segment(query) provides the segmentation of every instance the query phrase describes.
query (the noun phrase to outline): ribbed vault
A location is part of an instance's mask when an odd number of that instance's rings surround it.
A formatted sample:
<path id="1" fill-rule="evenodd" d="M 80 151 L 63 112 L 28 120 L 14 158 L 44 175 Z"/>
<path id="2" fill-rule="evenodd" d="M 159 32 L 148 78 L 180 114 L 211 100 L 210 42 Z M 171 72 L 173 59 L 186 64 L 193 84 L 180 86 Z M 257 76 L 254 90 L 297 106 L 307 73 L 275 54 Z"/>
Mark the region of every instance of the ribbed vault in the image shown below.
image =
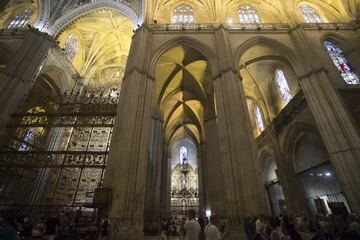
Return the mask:
<path id="1" fill-rule="evenodd" d="M 128 55 L 132 38 L 132 22 L 126 17 L 111 9 L 101 9 L 91 13 L 85 17 L 76 20 L 57 37 L 61 47 L 65 47 L 65 43 L 70 35 L 74 35 L 78 40 L 78 51 L 73 61 L 73 64 L 83 78 L 90 82 L 88 84 L 107 84 L 121 79 Z"/>
<path id="2" fill-rule="evenodd" d="M 165 136 L 166 143 L 174 139 L 184 137 L 190 137 L 195 143 L 199 143 L 205 138 L 203 122 L 204 124 L 205 107 L 208 99 L 212 92 L 210 67 L 205 57 L 197 51 L 187 46 L 179 45 L 164 53 L 160 58 L 156 67 L 155 76 L 156 74 L 156 99 L 163 113 Z"/>

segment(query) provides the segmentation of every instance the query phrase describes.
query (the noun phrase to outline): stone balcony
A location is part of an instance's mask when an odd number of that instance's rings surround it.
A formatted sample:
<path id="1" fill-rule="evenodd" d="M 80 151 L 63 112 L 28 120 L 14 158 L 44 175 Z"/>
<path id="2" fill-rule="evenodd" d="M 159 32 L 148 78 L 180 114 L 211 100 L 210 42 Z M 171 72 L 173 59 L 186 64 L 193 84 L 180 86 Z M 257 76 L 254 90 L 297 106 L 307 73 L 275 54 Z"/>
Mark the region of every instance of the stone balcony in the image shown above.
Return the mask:
<path id="1" fill-rule="evenodd" d="M 253 23 L 246 24 L 234 23 L 226 23 L 222 24 L 214 23 L 168 23 L 166 24 L 149 24 L 149 28 L 154 31 L 158 31 L 162 32 L 166 31 L 173 32 L 185 31 L 187 32 L 208 31 L 212 31 L 222 26 L 226 29 L 231 32 L 290 32 L 293 28 L 289 24 L 285 23 L 259 23 L 261 24 Z M 358 30 L 359 28 L 358 24 L 352 23 L 339 22 L 337 23 L 301 23 L 297 26 L 305 30 Z"/>

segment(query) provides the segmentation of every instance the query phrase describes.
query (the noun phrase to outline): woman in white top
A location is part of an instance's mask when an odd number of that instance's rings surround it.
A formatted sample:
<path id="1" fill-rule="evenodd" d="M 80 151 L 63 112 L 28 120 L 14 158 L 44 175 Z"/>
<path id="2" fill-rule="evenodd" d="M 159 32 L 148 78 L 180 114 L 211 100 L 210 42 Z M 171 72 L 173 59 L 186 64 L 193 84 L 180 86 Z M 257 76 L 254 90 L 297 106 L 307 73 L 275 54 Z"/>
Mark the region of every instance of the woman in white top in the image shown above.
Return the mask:
<path id="1" fill-rule="evenodd" d="M 215 224 L 216 224 L 216 215 L 212 215 L 210 218 L 210 222 L 205 226 L 204 230 L 205 240 L 219 240 L 221 239 L 221 235 L 218 229 Z"/>

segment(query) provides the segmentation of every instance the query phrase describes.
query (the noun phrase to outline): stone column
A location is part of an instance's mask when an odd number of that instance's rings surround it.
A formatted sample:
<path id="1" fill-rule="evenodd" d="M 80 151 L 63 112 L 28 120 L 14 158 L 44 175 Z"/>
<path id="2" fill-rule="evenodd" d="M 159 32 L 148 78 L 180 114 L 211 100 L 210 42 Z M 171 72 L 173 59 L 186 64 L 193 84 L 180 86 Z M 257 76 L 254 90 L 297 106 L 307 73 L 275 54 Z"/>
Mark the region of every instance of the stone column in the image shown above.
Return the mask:
<path id="1" fill-rule="evenodd" d="M 248 112 L 244 90 L 239 72 L 234 63 L 231 49 L 231 45 L 225 30 L 222 27 L 215 31 L 215 37 L 220 68 L 219 74 L 214 77 L 214 88 L 218 121 L 218 128 L 220 151 L 220 161 L 222 165 L 224 178 L 223 189 L 224 203 L 225 205 L 227 218 L 232 228 L 240 230 L 243 219 L 247 213 L 254 215 L 269 213 L 269 211 L 266 200 L 266 194 L 261 180 L 260 169 L 255 142 L 252 133 L 249 113 Z M 239 238 L 238 234 L 242 234 L 236 230 L 232 238 Z"/>
<path id="2" fill-rule="evenodd" d="M 133 38 L 131 49 L 123 82 L 119 101 L 114 129 L 104 183 L 105 187 L 112 187 L 112 200 L 108 209 L 109 217 L 116 218 L 119 222 L 121 229 L 117 232 L 112 233 L 112 239 L 143 239 L 143 222 L 146 180 L 148 168 L 149 146 L 151 123 L 152 104 L 154 84 L 153 78 L 147 74 L 147 67 L 149 66 L 150 52 L 149 46 L 151 39 L 151 33 L 145 28 L 141 26 L 136 32 Z"/>
<path id="3" fill-rule="evenodd" d="M 297 28 L 292 31 L 291 35 L 303 63 L 308 66 L 309 71 L 299 77 L 300 85 L 303 91 L 328 151 L 331 158 L 331 162 L 339 179 L 352 211 L 356 212 L 360 212 L 360 194 L 359 190 L 360 180 L 360 166 L 359 162 L 360 156 L 360 140 L 357 129 L 352 120 L 337 91 L 332 83 L 327 70 L 323 65 L 321 57 L 317 53 L 317 49 L 314 49 L 305 30 Z"/>
<path id="4" fill-rule="evenodd" d="M 167 218 L 169 217 L 170 203 L 170 178 L 171 168 L 168 156 L 168 150 L 169 146 L 163 142 L 162 147 L 162 156 L 159 168 L 160 182 L 160 198 L 159 202 L 160 206 L 160 218 Z"/>
<path id="5" fill-rule="evenodd" d="M 25 99 L 41 69 L 43 63 L 47 56 L 53 42 L 53 39 L 47 34 L 31 28 L 26 35 L 21 45 L 6 66 L 4 70 L 0 75 L 0 136 L 2 135 L 10 119 L 10 114 L 16 111 Z"/>
<path id="6" fill-rule="evenodd" d="M 289 158 L 292 156 L 286 156 L 286 154 L 282 152 L 279 144 L 279 140 L 273 125 L 272 124 L 268 126 L 270 132 L 272 147 L 278 171 L 280 184 L 282 186 L 285 199 L 286 209 L 286 213 L 289 215 L 300 215 L 304 216 L 307 215 L 307 208 L 304 190 L 300 178 L 296 174 L 293 165 L 293 161 Z"/>
<path id="7" fill-rule="evenodd" d="M 162 177 L 161 170 L 162 172 L 163 148 L 163 142 L 164 138 L 163 131 L 163 122 L 160 118 L 159 109 L 156 109 L 151 121 L 152 123 L 149 152 L 150 152 L 148 167 L 148 174 L 146 183 L 146 187 L 145 208 L 144 210 L 145 226 L 153 226 L 157 228 L 160 226 L 161 214 L 161 208 L 165 207 L 161 203 L 161 190 Z"/>
<path id="8" fill-rule="evenodd" d="M 224 207 L 223 195 L 219 194 L 223 190 L 223 186 L 221 180 L 224 178 L 223 173 L 221 162 L 219 145 L 217 124 L 215 115 L 213 115 L 205 120 L 205 125 L 206 141 L 204 154 L 203 154 L 205 158 L 204 162 L 205 166 L 204 171 L 205 184 L 206 198 L 206 207 L 218 216 L 223 218 L 224 214 Z"/>

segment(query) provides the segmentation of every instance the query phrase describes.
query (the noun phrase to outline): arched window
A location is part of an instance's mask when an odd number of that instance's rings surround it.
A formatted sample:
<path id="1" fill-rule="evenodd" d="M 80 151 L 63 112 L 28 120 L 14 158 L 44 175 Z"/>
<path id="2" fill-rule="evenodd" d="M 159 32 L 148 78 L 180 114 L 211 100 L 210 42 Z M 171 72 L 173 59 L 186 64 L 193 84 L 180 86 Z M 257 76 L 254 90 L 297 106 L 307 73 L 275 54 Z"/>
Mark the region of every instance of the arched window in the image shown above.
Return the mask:
<path id="1" fill-rule="evenodd" d="M 291 100 L 292 96 L 286 79 L 284 73 L 281 69 L 277 69 L 275 72 L 275 78 L 276 86 L 282 99 L 285 104 L 285 105 Z"/>
<path id="2" fill-rule="evenodd" d="M 33 13 L 34 12 L 30 9 L 25 9 L 21 14 L 14 16 L 12 20 L 10 22 L 8 26 L 8 29 L 24 28 L 28 24 L 31 17 Z"/>
<path id="3" fill-rule="evenodd" d="M 339 71 L 344 81 L 348 84 L 358 84 L 360 83 L 359 78 L 354 71 L 350 65 L 344 54 L 343 50 L 335 43 L 333 41 L 327 40 L 323 42 L 323 44 L 328 54 Z"/>
<path id="4" fill-rule="evenodd" d="M 180 164 L 186 164 L 188 163 L 187 148 L 183 146 L 180 148 Z"/>
<path id="5" fill-rule="evenodd" d="M 247 5 L 241 5 L 238 10 L 238 14 L 240 23 L 260 23 L 260 19 L 258 14 L 255 8 L 251 6 Z"/>
<path id="6" fill-rule="evenodd" d="M 173 12 L 173 23 L 193 23 L 194 21 L 194 12 L 191 6 L 187 5 L 180 5 L 176 7 Z"/>
<path id="7" fill-rule="evenodd" d="M 260 133 L 265 129 L 264 126 L 263 120 L 260 108 L 258 105 L 255 105 L 254 111 L 255 113 L 255 117 L 258 129 Z"/>
<path id="8" fill-rule="evenodd" d="M 300 10 L 303 16 L 306 23 L 323 23 L 323 21 L 318 13 L 315 9 L 311 7 L 306 4 L 302 4 L 300 7 Z"/>
<path id="9" fill-rule="evenodd" d="M 78 49 L 78 44 L 77 37 L 73 35 L 69 35 L 66 41 L 65 46 L 65 50 L 71 62 L 74 59 L 77 53 Z"/>

